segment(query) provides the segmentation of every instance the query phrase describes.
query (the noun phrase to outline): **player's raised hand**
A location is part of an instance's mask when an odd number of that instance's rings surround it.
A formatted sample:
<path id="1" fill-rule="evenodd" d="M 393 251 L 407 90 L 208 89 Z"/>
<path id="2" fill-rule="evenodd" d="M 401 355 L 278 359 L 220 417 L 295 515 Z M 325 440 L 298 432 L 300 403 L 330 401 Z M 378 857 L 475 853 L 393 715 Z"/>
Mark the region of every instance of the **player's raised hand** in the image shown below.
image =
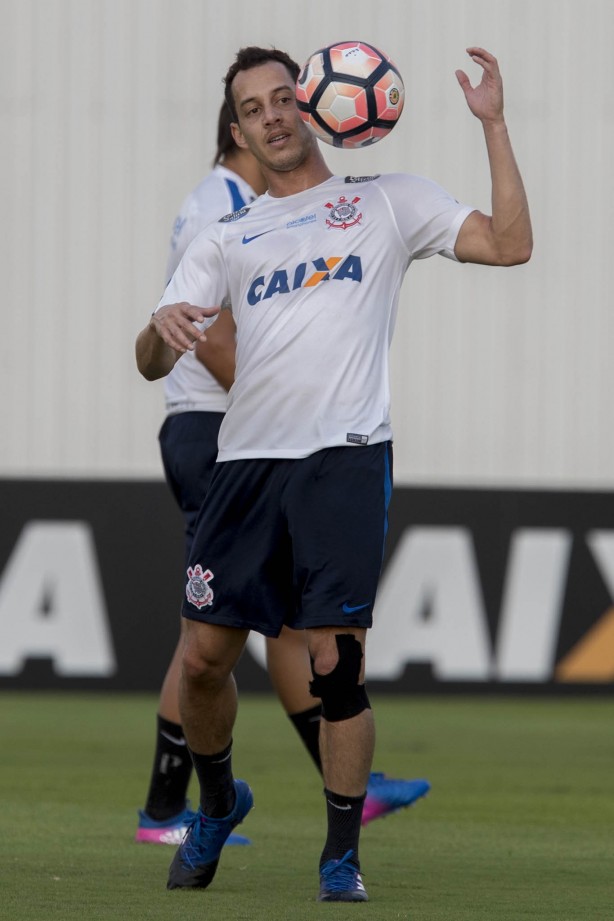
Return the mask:
<path id="1" fill-rule="evenodd" d="M 501 120 L 503 116 L 503 87 L 497 59 L 484 49 L 477 47 L 469 47 L 467 52 L 474 62 L 481 66 L 483 71 L 481 81 L 477 86 L 473 87 L 467 74 L 461 70 L 456 70 L 456 77 L 464 93 L 468 105 L 472 113 L 483 122 Z"/>
<path id="2" fill-rule="evenodd" d="M 214 317 L 219 311 L 220 307 L 197 307 L 186 302 L 162 306 L 152 316 L 150 323 L 159 337 L 175 351 L 183 353 L 194 349 L 196 342 L 206 342 L 206 336 L 199 324 L 208 318 Z"/>

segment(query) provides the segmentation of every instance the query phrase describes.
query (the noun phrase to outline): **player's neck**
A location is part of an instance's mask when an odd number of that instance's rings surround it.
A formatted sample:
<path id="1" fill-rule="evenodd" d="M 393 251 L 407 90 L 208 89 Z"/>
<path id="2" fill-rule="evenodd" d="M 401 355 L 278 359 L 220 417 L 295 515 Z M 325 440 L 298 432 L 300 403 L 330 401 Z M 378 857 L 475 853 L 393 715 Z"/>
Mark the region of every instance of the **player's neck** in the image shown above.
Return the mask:
<path id="1" fill-rule="evenodd" d="M 323 159 L 319 157 L 315 161 L 307 162 L 289 171 L 279 171 L 263 168 L 263 172 L 268 183 L 268 190 L 270 195 L 275 198 L 281 198 L 301 192 L 321 184 L 333 175 Z"/>
<path id="2" fill-rule="evenodd" d="M 268 187 L 258 163 L 250 152 L 237 148 L 225 156 L 221 165 L 231 170 L 241 177 L 244 181 L 248 183 L 257 194 L 262 194 Z"/>

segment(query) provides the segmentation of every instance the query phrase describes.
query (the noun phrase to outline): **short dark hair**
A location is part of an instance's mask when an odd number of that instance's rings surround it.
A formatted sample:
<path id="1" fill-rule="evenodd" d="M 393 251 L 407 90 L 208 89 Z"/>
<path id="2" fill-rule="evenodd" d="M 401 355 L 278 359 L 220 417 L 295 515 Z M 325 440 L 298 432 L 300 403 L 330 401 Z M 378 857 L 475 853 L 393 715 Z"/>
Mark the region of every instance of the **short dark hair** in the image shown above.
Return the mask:
<path id="1" fill-rule="evenodd" d="M 237 74 L 272 61 L 282 63 L 288 70 L 295 82 L 302 68 L 286 53 L 276 48 L 262 48 L 255 46 L 249 46 L 238 50 L 235 62 L 231 65 L 224 79 L 225 89 L 225 99 L 233 120 L 237 122 L 237 113 L 232 93 L 232 83 Z"/>
<path id="2" fill-rule="evenodd" d="M 213 167 L 219 163 L 231 152 L 237 148 L 231 130 L 232 115 L 225 99 L 221 106 L 218 119 L 217 142 L 217 147 L 215 156 L 213 162 Z"/>

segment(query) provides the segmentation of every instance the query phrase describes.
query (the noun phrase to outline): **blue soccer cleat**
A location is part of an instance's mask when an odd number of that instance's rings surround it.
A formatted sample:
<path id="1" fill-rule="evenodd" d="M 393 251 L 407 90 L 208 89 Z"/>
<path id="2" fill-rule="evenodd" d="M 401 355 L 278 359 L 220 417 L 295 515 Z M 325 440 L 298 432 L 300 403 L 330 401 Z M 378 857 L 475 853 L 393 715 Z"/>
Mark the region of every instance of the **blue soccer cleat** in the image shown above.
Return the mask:
<path id="1" fill-rule="evenodd" d="M 143 810 L 138 811 L 139 820 L 135 838 L 135 842 L 144 843 L 176 845 L 180 844 L 195 814 L 188 806 L 184 811 L 168 819 L 161 821 L 153 819 Z"/>
<path id="2" fill-rule="evenodd" d="M 221 818 L 212 818 L 204 815 L 200 808 L 194 817 L 170 867 L 167 888 L 205 888 L 211 883 L 216 871 L 221 852 L 235 826 L 241 823 L 253 806 L 253 794 L 247 783 L 241 780 L 234 780 L 236 796 L 235 806 L 228 816 Z"/>
<path id="3" fill-rule="evenodd" d="M 386 816 L 403 808 L 410 806 L 430 791 L 430 784 L 427 780 L 421 779 L 405 780 L 388 778 L 385 774 L 374 772 L 370 774 L 367 786 L 367 794 L 363 808 L 362 823 L 363 827 L 377 818 Z"/>
<path id="4" fill-rule="evenodd" d="M 368 901 L 368 896 L 362 881 L 361 875 L 357 866 L 350 861 L 354 851 L 350 850 L 339 860 L 332 859 L 326 862 L 320 869 L 320 888 L 318 901 L 325 902 L 349 902 Z"/>
<path id="5" fill-rule="evenodd" d="M 184 811 L 168 819 L 160 821 L 151 818 L 144 809 L 138 811 L 139 820 L 135 838 L 136 843 L 146 843 L 170 845 L 178 846 L 182 841 L 195 815 L 187 803 Z M 252 844 L 250 839 L 240 835 L 231 834 L 226 841 L 226 846 L 243 846 Z"/>

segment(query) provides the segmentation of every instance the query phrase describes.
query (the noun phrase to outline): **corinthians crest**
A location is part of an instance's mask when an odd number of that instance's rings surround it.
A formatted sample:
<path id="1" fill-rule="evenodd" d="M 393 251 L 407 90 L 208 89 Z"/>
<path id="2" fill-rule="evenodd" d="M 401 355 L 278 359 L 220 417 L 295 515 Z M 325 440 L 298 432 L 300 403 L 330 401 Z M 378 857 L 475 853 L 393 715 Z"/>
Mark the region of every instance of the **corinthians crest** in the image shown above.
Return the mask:
<path id="1" fill-rule="evenodd" d="M 358 209 L 357 205 L 360 200 L 360 196 L 356 196 L 349 202 L 346 197 L 342 195 L 334 206 L 331 202 L 327 202 L 325 207 L 329 208 L 329 216 L 326 220 L 327 227 L 345 229 L 358 223 L 362 218 L 362 214 Z"/>
<path id="2" fill-rule="evenodd" d="M 186 596 L 188 601 L 199 609 L 204 606 L 211 605 L 213 601 L 214 594 L 208 583 L 214 577 L 212 572 L 208 568 L 204 573 L 199 563 L 193 568 L 188 568 L 187 572 L 188 578 L 188 582 L 186 586 Z"/>

